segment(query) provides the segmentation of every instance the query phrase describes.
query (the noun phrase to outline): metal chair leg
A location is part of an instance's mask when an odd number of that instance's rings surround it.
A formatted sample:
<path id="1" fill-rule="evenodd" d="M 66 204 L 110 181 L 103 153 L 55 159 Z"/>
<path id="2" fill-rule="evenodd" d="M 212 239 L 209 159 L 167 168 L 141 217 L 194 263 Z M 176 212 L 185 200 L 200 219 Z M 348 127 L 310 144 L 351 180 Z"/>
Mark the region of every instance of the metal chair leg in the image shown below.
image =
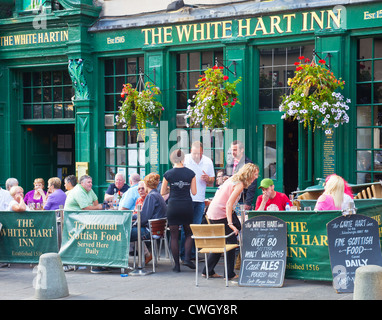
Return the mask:
<path id="1" fill-rule="evenodd" d="M 198 257 L 198 248 L 196 248 L 196 266 L 195 281 L 196 287 L 198 287 L 198 262 L 199 264 Z"/>
<path id="2" fill-rule="evenodd" d="M 227 260 L 226 249 L 224 249 L 224 259 L 225 273 L 226 287 L 228 287 L 228 275 Z"/>

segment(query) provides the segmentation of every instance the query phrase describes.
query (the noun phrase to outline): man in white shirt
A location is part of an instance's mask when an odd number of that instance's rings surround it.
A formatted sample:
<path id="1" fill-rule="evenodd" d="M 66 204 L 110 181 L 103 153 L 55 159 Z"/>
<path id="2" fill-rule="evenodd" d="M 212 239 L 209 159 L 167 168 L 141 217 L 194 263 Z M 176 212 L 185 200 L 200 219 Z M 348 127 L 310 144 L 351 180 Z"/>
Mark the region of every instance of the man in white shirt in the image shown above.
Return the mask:
<path id="1" fill-rule="evenodd" d="M 6 182 L 6 189 L 8 190 L 5 190 L 0 187 L 0 211 L 7 211 L 8 209 L 9 204 L 13 199 L 9 192 L 10 188 L 14 186 L 18 186 L 18 180 L 14 178 L 9 178 Z"/>
<path id="2" fill-rule="evenodd" d="M 196 141 L 192 143 L 191 150 L 190 154 L 185 154 L 184 166 L 194 171 L 195 175 L 196 175 L 197 193 L 195 196 L 191 194 L 192 199 L 193 201 L 194 213 L 193 224 L 201 224 L 204 212 L 205 206 L 205 197 L 206 189 L 207 185 L 212 185 L 215 179 L 215 175 L 214 168 L 212 160 L 203 154 L 203 146 L 200 141 Z M 182 252 L 181 255 L 182 258 Z"/>

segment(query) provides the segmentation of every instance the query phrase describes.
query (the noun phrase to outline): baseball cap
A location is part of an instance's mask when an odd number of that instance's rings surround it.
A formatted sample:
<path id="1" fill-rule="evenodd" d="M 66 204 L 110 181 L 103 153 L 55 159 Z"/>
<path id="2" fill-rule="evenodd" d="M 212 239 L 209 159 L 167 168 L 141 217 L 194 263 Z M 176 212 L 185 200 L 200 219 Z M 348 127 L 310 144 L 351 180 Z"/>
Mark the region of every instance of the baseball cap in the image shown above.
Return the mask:
<path id="1" fill-rule="evenodd" d="M 258 189 L 262 188 L 266 188 L 265 189 L 270 187 L 270 186 L 274 185 L 273 180 L 268 178 L 266 178 L 262 180 L 259 187 L 258 188 Z"/>

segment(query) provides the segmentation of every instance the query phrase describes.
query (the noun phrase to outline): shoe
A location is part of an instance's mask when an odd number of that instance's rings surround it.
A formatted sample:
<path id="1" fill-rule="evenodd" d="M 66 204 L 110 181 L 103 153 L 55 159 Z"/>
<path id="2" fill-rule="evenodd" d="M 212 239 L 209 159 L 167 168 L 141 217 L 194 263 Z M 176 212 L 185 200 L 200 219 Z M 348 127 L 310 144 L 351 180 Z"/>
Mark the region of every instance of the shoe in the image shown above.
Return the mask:
<path id="1" fill-rule="evenodd" d="M 222 278 L 224 277 L 216 273 L 212 274 L 214 275 L 209 275 L 209 278 Z M 202 274 L 202 277 L 206 278 L 206 275 L 204 274 Z"/>
<path id="2" fill-rule="evenodd" d="M 195 270 L 193 269 L 197 269 L 196 268 L 195 264 L 191 261 L 184 260 L 182 263 L 183 265 L 189 267 L 189 268 Z"/>
<path id="3" fill-rule="evenodd" d="M 237 274 L 233 277 L 228 279 L 229 281 L 233 280 L 237 280 L 239 277 Z"/>
<path id="4" fill-rule="evenodd" d="M 172 270 L 174 271 L 172 272 L 179 273 L 180 273 L 180 267 L 181 266 L 177 265 L 175 266 L 174 266 Z"/>
<path id="5" fill-rule="evenodd" d="M 150 255 L 145 256 L 145 265 L 147 265 L 152 259 L 152 254 L 148 254 Z"/>
<path id="6" fill-rule="evenodd" d="M 94 274 L 106 273 L 110 273 L 111 272 L 109 268 L 101 267 L 91 267 L 91 271 L 90 272 Z"/>

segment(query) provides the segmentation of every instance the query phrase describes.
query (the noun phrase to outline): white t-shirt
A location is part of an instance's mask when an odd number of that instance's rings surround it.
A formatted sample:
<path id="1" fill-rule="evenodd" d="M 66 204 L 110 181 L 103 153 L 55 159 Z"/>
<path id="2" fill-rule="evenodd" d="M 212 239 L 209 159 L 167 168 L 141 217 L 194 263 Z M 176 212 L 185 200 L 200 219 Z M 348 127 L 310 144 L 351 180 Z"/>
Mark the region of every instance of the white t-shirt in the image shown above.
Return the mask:
<path id="1" fill-rule="evenodd" d="M 184 166 L 194 171 L 196 178 L 197 194 L 194 196 L 191 194 L 193 202 L 204 202 L 205 198 L 205 195 L 207 184 L 205 181 L 201 180 L 201 176 L 203 175 L 203 170 L 209 177 L 215 177 L 214 167 L 211 159 L 206 156 L 202 155 L 201 161 L 197 164 L 192 158 L 191 154 L 185 154 Z"/>
<path id="2" fill-rule="evenodd" d="M 10 195 L 9 191 L 5 190 L 1 188 L 0 189 L 0 211 L 7 211 L 8 209 L 9 204 L 13 199 L 14 198 Z"/>

